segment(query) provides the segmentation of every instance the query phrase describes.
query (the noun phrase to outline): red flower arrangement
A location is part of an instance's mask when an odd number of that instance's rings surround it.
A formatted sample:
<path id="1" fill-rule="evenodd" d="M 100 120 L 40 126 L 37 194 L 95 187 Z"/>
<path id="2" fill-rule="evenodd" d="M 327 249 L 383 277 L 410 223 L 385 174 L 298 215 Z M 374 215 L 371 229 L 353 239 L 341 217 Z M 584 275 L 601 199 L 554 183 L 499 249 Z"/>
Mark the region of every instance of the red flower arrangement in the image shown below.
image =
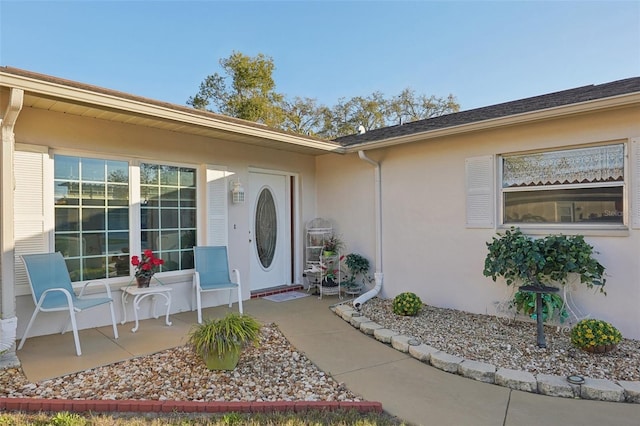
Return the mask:
<path id="1" fill-rule="evenodd" d="M 151 249 L 145 249 L 141 257 L 137 256 L 132 256 L 131 260 L 131 264 L 136 267 L 135 270 L 135 276 L 138 277 L 150 278 L 157 272 L 160 265 L 164 264 L 164 260 L 160 258 L 155 257 Z"/>

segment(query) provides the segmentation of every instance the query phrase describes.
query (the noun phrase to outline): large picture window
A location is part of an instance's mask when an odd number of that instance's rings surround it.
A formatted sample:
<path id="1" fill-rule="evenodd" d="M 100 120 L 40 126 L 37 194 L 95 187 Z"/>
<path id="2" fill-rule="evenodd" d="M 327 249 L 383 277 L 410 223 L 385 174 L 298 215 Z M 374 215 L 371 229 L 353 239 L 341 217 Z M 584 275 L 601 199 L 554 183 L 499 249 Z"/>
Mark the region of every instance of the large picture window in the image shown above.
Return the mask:
<path id="1" fill-rule="evenodd" d="M 196 240 L 196 168 L 142 163 L 139 167 L 132 167 L 125 161 L 55 155 L 54 160 L 55 227 L 54 232 L 55 250 L 63 253 L 73 282 L 130 275 L 131 245 L 151 250 L 165 261 L 160 272 L 194 268 L 192 250 Z M 140 174 L 138 191 L 130 191 L 131 174 Z M 140 226 L 130 224 L 130 215 L 140 213 Z M 131 240 L 138 237 L 139 241 Z"/>
<path id="2" fill-rule="evenodd" d="M 624 224 L 625 144 L 610 145 L 528 154 L 502 156 L 502 180 L 503 224 L 541 223 L 550 224 L 605 224 L 620 225 Z"/>
<path id="3" fill-rule="evenodd" d="M 161 271 L 189 269 L 193 267 L 193 247 L 195 243 L 196 235 L 196 170 L 191 168 L 178 167 L 149 164 L 141 164 L 140 168 L 141 222 L 141 245 L 143 249 L 151 249 L 165 261 Z"/>
<path id="4" fill-rule="evenodd" d="M 78 281 L 129 275 L 128 255 L 129 247 L 129 167 L 127 162 L 55 155 L 54 159 L 55 229 L 54 235 L 56 251 L 60 251 L 65 258 L 72 281 Z"/>

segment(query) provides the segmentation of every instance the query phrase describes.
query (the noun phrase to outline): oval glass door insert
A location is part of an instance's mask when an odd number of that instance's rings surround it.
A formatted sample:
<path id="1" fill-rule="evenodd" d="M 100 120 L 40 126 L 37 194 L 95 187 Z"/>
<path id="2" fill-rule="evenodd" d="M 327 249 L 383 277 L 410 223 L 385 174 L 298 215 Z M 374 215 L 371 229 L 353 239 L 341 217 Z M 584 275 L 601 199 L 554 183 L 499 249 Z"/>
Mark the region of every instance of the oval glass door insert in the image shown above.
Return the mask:
<path id="1" fill-rule="evenodd" d="M 265 269 L 270 267 L 274 259 L 277 241 L 277 217 L 275 201 L 272 193 L 269 188 L 263 188 L 259 196 L 256 204 L 255 223 L 255 234 L 257 254 L 261 264 Z"/>

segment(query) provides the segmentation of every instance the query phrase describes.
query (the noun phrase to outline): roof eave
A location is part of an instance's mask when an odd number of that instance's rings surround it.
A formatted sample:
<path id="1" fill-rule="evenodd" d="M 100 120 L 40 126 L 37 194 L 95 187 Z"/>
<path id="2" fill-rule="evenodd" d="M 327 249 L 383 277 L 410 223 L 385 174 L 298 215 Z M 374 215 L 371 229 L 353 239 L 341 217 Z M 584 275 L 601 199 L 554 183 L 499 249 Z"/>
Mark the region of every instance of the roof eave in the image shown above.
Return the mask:
<path id="1" fill-rule="evenodd" d="M 329 152 L 344 153 L 345 149 L 336 143 L 309 138 L 304 136 L 281 132 L 259 124 L 237 119 L 229 121 L 184 110 L 170 108 L 171 103 L 166 106 L 158 105 L 146 102 L 142 99 L 129 99 L 106 93 L 101 93 L 81 88 L 67 86 L 59 83 L 41 80 L 32 77 L 0 72 L 0 86 L 12 87 L 22 89 L 33 94 L 106 108 L 198 126 L 206 127 L 222 131 L 256 137 L 283 143 Z"/>
<path id="2" fill-rule="evenodd" d="M 365 142 L 346 146 L 346 153 L 353 153 L 362 150 L 380 149 L 402 144 L 422 141 L 449 136 L 490 129 L 556 118 L 564 116 L 582 114 L 605 109 L 618 108 L 640 103 L 640 92 L 626 94 L 567 105 L 486 120 L 438 129 L 421 132 L 370 142 Z"/>

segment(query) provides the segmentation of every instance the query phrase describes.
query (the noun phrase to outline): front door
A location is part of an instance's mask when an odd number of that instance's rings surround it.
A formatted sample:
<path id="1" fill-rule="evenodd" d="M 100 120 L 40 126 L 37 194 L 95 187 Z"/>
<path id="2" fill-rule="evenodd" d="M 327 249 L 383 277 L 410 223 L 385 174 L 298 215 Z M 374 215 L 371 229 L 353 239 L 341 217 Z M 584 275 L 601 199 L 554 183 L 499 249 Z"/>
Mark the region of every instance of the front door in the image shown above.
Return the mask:
<path id="1" fill-rule="evenodd" d="M 251 254 L 251 263 L 250 290 L 254 291 L 284 285 L 291 283 L 291 237 L 290 210 L 288 201 L 288 177 L 284 175 L 258 172 L 249 172 L 249 179 L 252 220 L 250 228 Z"/>

